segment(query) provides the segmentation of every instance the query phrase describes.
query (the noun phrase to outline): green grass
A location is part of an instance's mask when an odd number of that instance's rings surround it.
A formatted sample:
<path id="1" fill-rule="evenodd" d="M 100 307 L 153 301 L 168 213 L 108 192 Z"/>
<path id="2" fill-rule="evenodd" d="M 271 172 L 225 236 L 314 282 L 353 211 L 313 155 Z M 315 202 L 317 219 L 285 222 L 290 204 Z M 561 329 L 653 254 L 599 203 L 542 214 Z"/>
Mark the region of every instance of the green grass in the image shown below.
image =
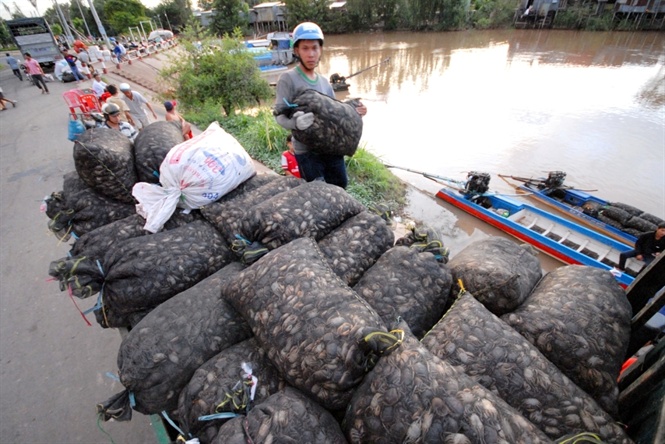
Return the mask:
<path id="1" fill-rule="evenodd" d="M 204 130 L 211 122 L 216 121 L 239 141 L 251 157 L 277 173 L 281 173 L 281 154 L 286 148 L 285 140 L 289 132 L 277 124 L 269 108 L 260 108 L 255 115 L 239 114 L 224 118 L 218 104 L 208 102 L 193 111 L 184 107 L 184 115 L 187 120 Z M 405 204 L 405 184 L 389 171 L 377 157 L 361 146 L 352 158 L 346 158 L 349 181 L 348 192 L 367 207 L 385 203 L 394 212 L 400 212 Z"/>

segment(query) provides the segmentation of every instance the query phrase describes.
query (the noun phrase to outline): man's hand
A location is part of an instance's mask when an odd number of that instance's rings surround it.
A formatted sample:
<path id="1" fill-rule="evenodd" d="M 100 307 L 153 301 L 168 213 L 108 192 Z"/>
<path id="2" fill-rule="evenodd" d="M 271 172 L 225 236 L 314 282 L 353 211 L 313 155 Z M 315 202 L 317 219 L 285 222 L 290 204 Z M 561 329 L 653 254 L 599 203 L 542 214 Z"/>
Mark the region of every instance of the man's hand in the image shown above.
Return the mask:
<path id="1" fill-rule="evenodd" d="M 309 112 L 310 113 L 305 113 L 302 111 L 298 111 L 293 114 L 292 118 L 295 122 L 295 126 L 297 130 L 305 130 L 312 125 L 314 121 L 314 117 L 313 113 Z"/>
<path id="2" fill-rule="evenodd" d="M 641 261 L 642 259 L 643 261 L 643 256 L 642 254 L 638 254 L 636 257 L 637 259 Z"/>

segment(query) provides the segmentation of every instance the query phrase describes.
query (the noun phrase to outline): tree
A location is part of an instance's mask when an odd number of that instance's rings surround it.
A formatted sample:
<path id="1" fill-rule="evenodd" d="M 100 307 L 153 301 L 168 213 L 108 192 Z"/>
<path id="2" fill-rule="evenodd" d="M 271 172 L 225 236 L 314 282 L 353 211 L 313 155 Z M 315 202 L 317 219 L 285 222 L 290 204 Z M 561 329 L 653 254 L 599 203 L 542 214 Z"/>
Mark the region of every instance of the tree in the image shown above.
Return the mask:
<path id="1" fill-rule="evenodd" d="M 290 29 L 294 28 L 298 24 L 302 22 L 309 21 L 314 22 L 320 25 L 324 25 L 327 20 L 330 11 L 328 0 L 284 0 L 288 13 L 287 18 L 287 22 Z"/>
<path id="2" fill-rule="evenodd" d="M 227 115 L 233 115 L 237 109 L 256 104 L 258 100 L 271 97 L 272 93 L 268 84 L 262 77 L 254 59 L 250 53 L 243 50 L 242 34 L 236 32 L 231 38 L 227 35 L 221 39 L 203 39 L 200 43 L 195 40 L 189 40 L 191 32 L 187 29 L 181 38 L 182 44 L 185 48 L 181 57 L 175 60 L 171 66 L 160 73 L 173 91 L 177 91 L 177 98 L 189 109 L 203 109 L 212 105 L 221 106 Z"/>
<path id="3" fill-rule="evenodd" d="M 104 3 L 104 11 L 110 25 L 116 33 L 121 33 L 126 32 L 129 27 L 138 26 L 141 21 L 148 20 L 145 16 L 145 7 L 137 0 L 106 0 Z"/>
<path id="4" fill-rule="evenodd" d="M 158 6 L 154 8 L 154 12 L 159 18 L 159 19 L 164 21 L 163 25 L 167 28 L 169 23 L 173 29 L 180 29 L 185 26 L 192 16 L 191 0 L 162 0 Z"/>
<path id="5" fill-rule="evenodd" d="M 199 8 L 203 11 L 207 11 L 212 9 L 214 4 L 214 0 L 199 0 L 197 1 Z"/>
<path id="6" fill-rule="evenodd" d="M 0 45 L 4 47 L 8 46 L 13 45 L 13 40 L 11 36 L 4 20 L 0 20 Z"/>
<path id="7" fill-rule="evenodd" d="M 243 31 L 247 29 L 249 23 L 248 16 L 249 9 L 247 4 L 240 0 L 214 0 L 214 13 L 211 25 L 212 30 L 218 35 L 230 34 L 234 32 L 234 29 L 239 28 Z"/>

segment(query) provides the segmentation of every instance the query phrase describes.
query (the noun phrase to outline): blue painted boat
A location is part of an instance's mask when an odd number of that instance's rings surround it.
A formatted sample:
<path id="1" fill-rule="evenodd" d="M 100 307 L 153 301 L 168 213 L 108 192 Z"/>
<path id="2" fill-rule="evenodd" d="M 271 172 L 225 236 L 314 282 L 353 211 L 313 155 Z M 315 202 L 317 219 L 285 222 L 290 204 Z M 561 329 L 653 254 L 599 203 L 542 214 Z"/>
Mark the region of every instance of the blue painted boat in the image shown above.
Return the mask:
<path id="1" fill-rule="evenodd" d="M 565 178 L 565 173 L 556 171 L 549 174 L 548 178 L 527 178 L 505 175 L 498 175 L 503 178 L 509 178 L 521 182 L 521 185 L 513 185 L 517 190 L 545 205 L 563 213 L 577 222 L 616 240 L 633 245 L 638 237 L 634 235 L 607 223 L 594 216 L 601 208 L 609 206 L 610 202 L 581 190 L 563 185 L 562 174 Z"/>
<path id="2" fill-rule="evenodd" d="M 622 287 L 630 285 L 644 264 L 640 261 L 629 259 L 626 264 L 627 272 L 621 272 L 617 268 L 620 253 L 632 249 L 632 247 L 595 231 L 509 196 L 487 192 L 489 188 L 489 175 L 485 173 L 470 172 L 464 187 L 459 187 L 460 182 L 451 185 L 448 179 L 430 175 L 425 176 L 447 186 L 439 190 L 436 195 L 440 199 L 517 238 L 532 245 L 539 250 L 567 264 L 578 264 L 596 267 L 610 271 Z"/>

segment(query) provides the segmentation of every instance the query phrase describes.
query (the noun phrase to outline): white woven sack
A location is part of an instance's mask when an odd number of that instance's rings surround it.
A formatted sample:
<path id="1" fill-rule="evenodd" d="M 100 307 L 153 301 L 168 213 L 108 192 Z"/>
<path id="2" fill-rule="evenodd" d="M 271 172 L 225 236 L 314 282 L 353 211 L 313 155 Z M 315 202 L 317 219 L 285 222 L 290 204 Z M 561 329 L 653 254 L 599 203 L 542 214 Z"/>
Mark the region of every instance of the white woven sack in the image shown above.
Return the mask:
<path id="1" fill-rule="evenodd" d="M 169 219 L 177 207 L 183 208 L 187 211 L 200 208 L 217 200 L 254 175 L 256 171 L 252 159 L 236 139 L 221 128 L 217 122 L 213 122 L 203 133 L 172 148 L 166 156 L 160 167 L 160 185 L 141 182 L 135 184 L 132 193 L 139 203 L 136 207 L 138 213 L 146 219 L 145 230 L 154 233 L 158 232 Z"/>

